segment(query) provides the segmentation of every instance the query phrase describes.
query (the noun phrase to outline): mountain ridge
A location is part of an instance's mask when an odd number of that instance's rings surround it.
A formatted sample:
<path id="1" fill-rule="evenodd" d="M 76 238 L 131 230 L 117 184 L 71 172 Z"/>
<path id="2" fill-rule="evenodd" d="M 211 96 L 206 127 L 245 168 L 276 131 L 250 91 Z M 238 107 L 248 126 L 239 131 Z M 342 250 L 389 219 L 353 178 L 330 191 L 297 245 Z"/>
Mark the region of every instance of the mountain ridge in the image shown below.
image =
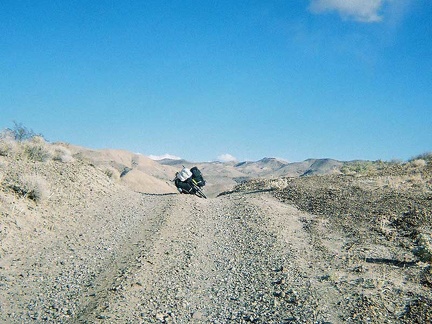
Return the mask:
<path id="1" fill-rule="evenodd" d="M 328 158 L 311 158 L 298 162 L 290 162 L 280 159 L 272 157 L 265 157 L 256 161 L 229 162 L 214 161 L 210 162 L 193 162 L 182 159 L 182 160 L 167 159 L 157 160 L 155 161 L 163 165 L 176 166 L 184 166 L 189 167 L 197 165 L 203 166 L 212 165 L 220 165 L 229 167 L 233 167 L 246 175 L 263 176 L 269 176 L 273 175 L 278 176 L 303 176 L 317 174 L 338 173 L 343 165 L 349 162 Z"/>

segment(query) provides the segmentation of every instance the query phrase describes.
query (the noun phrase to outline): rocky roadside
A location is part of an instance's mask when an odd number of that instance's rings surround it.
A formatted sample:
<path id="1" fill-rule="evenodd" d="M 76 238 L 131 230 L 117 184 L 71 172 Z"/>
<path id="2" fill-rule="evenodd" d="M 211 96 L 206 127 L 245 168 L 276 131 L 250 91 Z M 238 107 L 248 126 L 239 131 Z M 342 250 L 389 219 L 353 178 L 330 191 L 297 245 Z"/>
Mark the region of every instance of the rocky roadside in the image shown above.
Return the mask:
<path id="1" fill-rule="evenodd" d="M 357 176 L 344 176 L 338 175 L 300 178 L 285 178 L 269 180 L 256 180 L 237 187 L 234 191 L 244 193 L 266 191 L 283 203 L 295 205 L 301 210 L 317 216 L 314 220 L 304 224 L 313 238 L 312 249 L 332 252 L 338 257 L 328 260 L 332 270 L 323 278 L 337 287 L 341 296 L 346 295 L 347 300 L 340 303 L 349 315 L 343 319 L 356 322 L 397 323 L 419 323 L 430 322 L 432 318 L 432 295 L 431 291 L 432 273 L 432 230 L 431 226 L 432 194 L 432 172 L 430 164 L 417 168 L 409 164 L 405 166 L 398 165 L 369 175 Z"/>

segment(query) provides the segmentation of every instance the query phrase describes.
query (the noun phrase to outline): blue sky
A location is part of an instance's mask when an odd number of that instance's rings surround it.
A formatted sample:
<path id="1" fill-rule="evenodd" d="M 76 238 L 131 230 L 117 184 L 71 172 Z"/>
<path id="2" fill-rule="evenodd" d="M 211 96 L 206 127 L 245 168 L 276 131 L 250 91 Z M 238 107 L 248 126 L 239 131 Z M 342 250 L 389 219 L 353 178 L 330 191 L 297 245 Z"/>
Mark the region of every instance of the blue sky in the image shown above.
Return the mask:
<path id="1" fill-rule="evenodd" d="M 159 1 L 28 1 L 2 0 L 0 7 L 0 128 L 12 127 L 14 120 L 42 134 L 51 142 L 62 141 L 91 148 L 116 148 L 157 156 L 169 154 L 193 161 L 208 161 L 218 159 L 256 160 L 266 157 L 277 157 L 292 161 L 314 158 L 404 160 L 432 150 L 432 0 L 341 0 L 209 1 L 205 0 Z"/>

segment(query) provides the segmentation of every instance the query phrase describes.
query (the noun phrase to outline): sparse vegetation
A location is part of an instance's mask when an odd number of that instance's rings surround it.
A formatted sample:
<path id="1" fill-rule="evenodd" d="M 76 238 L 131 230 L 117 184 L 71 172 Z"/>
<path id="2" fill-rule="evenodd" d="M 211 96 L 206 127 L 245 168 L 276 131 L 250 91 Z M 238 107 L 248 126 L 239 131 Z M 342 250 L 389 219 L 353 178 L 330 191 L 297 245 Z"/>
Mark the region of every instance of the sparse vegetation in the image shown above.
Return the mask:
<path id="1" fill-rule="evenodd" d="M 387 166 L 391 163 L 379 160 L 377 161 L 359 161 L 345 162 L 342 168 L 341 167 L 341 172 L 346 175 L 365 175 L 377 172 L 377 171 L 381 170 Z"/>
<path id="2" fill-rule="evenodd" d="M 29 140 L 37 136 L 40 137 L 44 137 L 40 134 L 36 134 L 33 130 L 26 127 L 21 123 L 16 123 L 18 122 L 14 121 L 14 127 L 10 129 L 5 130 L 11 134 L 14 139 L 15 140 L 19 142 Z"/>
<path id="3" fill-rule="evenodd" d="M 116 169 L 112 167 L 107 167 L 104 171 L 105 174 L 110 178 L 114 180 L 119 180 L 120 178 L 120 172 Z"/>
<path id="4" fill-rule="evenodd" d="M 47 147 L 47 144 L 44 138 L 41 134 L 36 134 L 33 130 L 29 129 L 21 124 L 14 121 L 14 127 L 3 130 L 0 134 L 0 156 L 8 156 L 16 158 L 26 158 L 35 161 L 44 162 L 48 160 L 51 156 Z"/>
<path id="5" fill-rule="evenodd" d="M 30 174 L 32 175 L 16 175 L 12 177 L 7 178 L 3 181 L 3 185 L 22 197 L 30 199 L 36 202 L 40 202 L 44 200 L 48 195 L 48 186 L 46 181 L 40 176 Z"/>
<path id="6" fill-rule="evenodd" d="M 15 122 L 15 125 L 13 129 L 8 128 L 3 130 L 0 134 L 0 156 L 11 157 L 17 159 L 27 159 L 31 161 L 42 162 L 46 162 L 52 159 L 52 160 L 64 163 L 74 162 L 73 154 L 62 144 L 49 144 L 42 135 L 38 134 L 22 125 Z"/>
<path id="7" fill-rule="evenodd" d="M 0 156 L 11 156 L 15 150 L 17 145 L 17 144 L 12 133 L 8 130 L 5 130 L 0 133 Z"/>
<path id="8" fill-rule="evenodd" d="M 26 159 L 27 158 L 33 161 L 41 162 L 45 162 L 52 158 L 48 145 L 42 137 L 36 136 L 28 140 L 24 143 L 23 144 L 23 148 Z"/>
<path id="9" fill-rule="evenodd" d="M 53 153 L 52 154 L 52 158 L 54 161 L 58 161 L 64 163 L 69 163 L 74 161 L 72 154 L 69 149 L 59 144 L 54 144 L 53 146 L 52 144 L 52 149 Z"/>
<path id="10" fill-rule="evenodd" d="M 431 163 L 432 159 L 432 152 L 428 152 L 421 154 L 409 160 L 409 162 L 412 162 L 416 160 L 423 160 L 427 162 L 427 163 Z"/>
<path id="11" fill-rule="evenodd" d="M 54 145 L 46 142 L 43 136 L 34 132 L 33 130 L 27 128 L 21 124 L 14 122 L 14 127 L 5 129 L 0 134 L 0 156 L 6 157 L 11 159 L 12 163 L 18 163 L 18 161 L 30 161 L 44 163 L 51 160 L 66 162 L 70 162 L 74 160 L 70 151 L 60 145 Z M 0 188 L 13 191 L 20 196 L 38 202 L 44 201 L 48 194 L 48 186 L 46 181 L 39 175 L 26 172 L 24 169 L 19 172 L 0 172 Z"/>
<path id="12" fill-rule="evenodd" d="M 401 169 L 388 165 L 389 169 L 383 168 L 380 173 L 371 176 L 351 177 L 326 175 L 307 178 L 297 178 L 287 179 L 283 189 L 275 192 L 276 196 L 283 201 L 293 203 L 302 209 L 315 214 L 325 215 L 335 222 L 347 221 L 342 226 L 356 228 L 363 221 L 368 224 L 369 228 L 382 233 L 383 224 L 391 226 L 393 230 L 399 233 L 401 237 L 408 236 L 414 238 L 425 229 L 429 228 L 432 221 L 430 211 L 432 207 L 431 201 L 432 177 L 430 168 L 425 167 L 411 171 L 408 164 Z M 237 186 L 238 190 L 251 190 L 270 187 L 277 188 L 268 180 L 256 180 L 245 184 Z M 398 171 L 392 175 L 391 170 Z"/>
<path id="13" fill-rule="evenodd" d="M 361 294 L 357 300 L 354 293 L 351 300 L 346 306 L 352 316 L 361 322 L 418 323 L 429 322 L 432 315 L 432 300 L 428 288 L 432 287 L 432 273 L 431 269 L 432 259 L 432 165 L 422 158 L 416 158 L 408 162 L 363 162 L 347 163 L 344 167 L 344 175 L 330 175 L 269 180 L 257 179 L 237 186 L 234 191 L 253 193 L 270 189 L 273 195 L 282 202 L 295 205 L 301 210 L 316 215 L 316 222 L 306 224 L 311 233 L 317 233 L 318 240 L 325 239 L 325 235 L 320 234 L 322 223 L 333 230 L 338 230 L 346 235 L 347 244 L 342 250 L 349 251 L 348 264 L 355 265 L 354 271 L 367 272 L 373 275 L 378 275 L 370 270 L 375 265 L 389 271 L 387 266 L 393 265 L 404 270 L 398 274 L 410 279 L 409 285 L 415 284 L 422 288 L 419 293 L 397 288 L 397 294 L 384 295 L 380 292 L 378 300 L 372 293 L 368 296 Z M 375 281 L 361 275 L 358 280 L 368 289 L 375 289 L 379 285 L 397 285 L 396 281 Z M 380 311 L 384 305 L 398 304 L 404 305 L 398 313 L 392 311 L 384 315 Z M 356 268 L 362 263 L 370 268 Z M 279 189 L 275 182 L 283 184 Z M 395 303 L 399 295 L 404 297 Z M 340 282 L 335 281 L 335 285 L 340 286 Z M 352 292 L 352 286 L 347 291 Z"/>
<path id="14" fill-rule="evenodd" d="M 421 261 L 426 262 L 432 262 L 432 237 L 423 233 L 422 233 L 418 235 L 417 240 L 417 247 L 413 250 L 414 254 L 418 256 Z"/>
<path id="15" fill-rule="evenodd" d="M 420 168 L 426 166 L 427 163 L 426 160 L 422 159 L 416 159 L 409 162 L 412 164 L 410 165 L 416 168 L 418 167 Z"/>

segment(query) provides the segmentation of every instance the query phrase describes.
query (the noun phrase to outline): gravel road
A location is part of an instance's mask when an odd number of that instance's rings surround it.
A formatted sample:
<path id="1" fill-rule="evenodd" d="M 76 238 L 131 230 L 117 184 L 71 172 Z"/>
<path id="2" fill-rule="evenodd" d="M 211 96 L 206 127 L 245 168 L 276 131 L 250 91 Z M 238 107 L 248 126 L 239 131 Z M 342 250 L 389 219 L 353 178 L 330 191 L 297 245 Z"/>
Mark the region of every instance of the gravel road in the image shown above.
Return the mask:
<path id="1" fill-rule="evenodd" d="M 235 195 L 208 200 L 203 200 L 188 196 L 162 197 L 168 208 L 162 227 L 154 229 L 153 235 L 155 239 L 150 247 L 146 242 L 138 241 L 134 259 L 117 279 L 115 290 L 104 302 L 109 303 L 100 306 L 90 314 L 86 314 L 86 319 L 93 321 L 99 318 L 117 321 L 183 323 L 204 321 L 214 323 L 243 322 L 280 323 L 290 321 L 309 321 L 314 318 L 331 316 L 318 313 L 318 308 L 310 309 L 311 298 L 306 298 L 297 291 L 299 286 L 309 286 L 298 267 L 298 263 L 306 264 L 303 258 L 298 259 L 299 250 L 309 243 L 309 237 L 303 229 L 301 220 L 307 217 L 293 208 L 279 203 L 268 196 Z M 308 287 L 306 295 L 310 297 L 313 289 Z M 295 244 L 289 243 L 296 238 L 300 239 Z M 281 228 L 282 222 L 289 226 Z M 322 305 L 323 309 L 330 307 Z"/>
<path id="2" fill-rule="evenodd" d="M 429 295 L 417 283 L 416 277 L 421 269 L 407 258 L 408 268 L 383 264 L 368 264 L 363 254 L 372 252 L 382 256 L 388 253 L 383 246 L 364 246 L 353 255 L 353 239 L 334 227 L 325 218 L 309 214 L 279 200 L 270 192 L 236 192 L 209 199 L 177 194 L 151 195 L 132 192 L 107 183 L 96 190 L 89 189 L 94 198 L 68 207 L 66 215 L 58 215 L 57 220 L 48 222 L 45 228 L 35 227 L 36 234 L 28 236 L 28 244 L 3 249 L 4 257 L 0 265 L 0 323 L 30 323 L 39 322 L 62 323 L 363 323 L 367 322 L 398 323 L 407 311 L 407 302 L 414 311 L 419 298 L 409 297 Z M 38 206 L 42 224 L 47 215 L 55 215 L 56 208 L 43 214 L 43 206 Z M 57 211 L 66 210 L 61 205 Z"/>
<path id="3" fill-rule="evenodd" d="M 335 321 L 337 314 L 333 300 L 317 303 L 317 298 L 325 294 L 325 284 L 311 285 L 310 274 L 318 271 L 317 256 L 309 248 L 312 238 L 304 226 L 312 217 L 278 201 L 266 194 L 234 194 L 206 200 L 184 195 L 146 195 L 115 189 L 84 205 L 70 206 L 68 216 L 55 228 L 33 237 L 25 248 L 14 251 L 1 267 L 0 321 L 5 323 L 46 322 L 73 323 L 114 322 L 132 323 L 247 322 L 268 323 L 326 321 Z M 309 268 L 311 262 L 315 262 L 314 269 Z"/>

